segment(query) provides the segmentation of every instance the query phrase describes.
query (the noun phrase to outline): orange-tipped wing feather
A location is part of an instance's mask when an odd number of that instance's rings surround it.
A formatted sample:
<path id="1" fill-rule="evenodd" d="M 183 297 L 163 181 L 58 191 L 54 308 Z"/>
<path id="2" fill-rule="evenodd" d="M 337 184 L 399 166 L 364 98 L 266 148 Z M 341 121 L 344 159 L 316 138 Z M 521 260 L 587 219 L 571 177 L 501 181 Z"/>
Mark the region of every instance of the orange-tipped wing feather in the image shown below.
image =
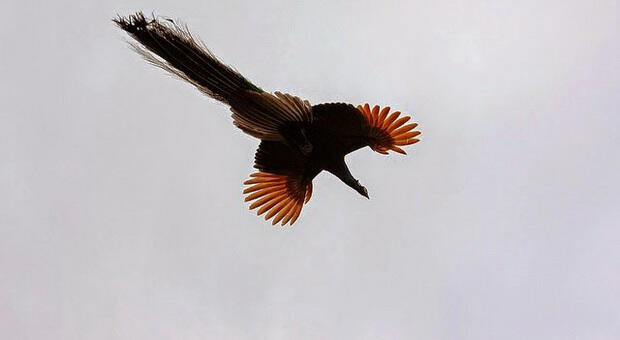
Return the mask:
<path id="1" fill-rule="evenodd" d="M 419 131 L 411 131 L 417 127 L 418 123 L 411 123 L 405 124 L 412 118 L 408 116 L 401 116 L 400 111 L 389 113 L 391 107 L 386 107 L 381 110 L 379 106 L 375 106 L 371 109 L 368 103 L 367 104 L 356 107 L 365 118 L 369 125 L 369 130 L 368 134 L 372 141 L 369 146 L 375 151 L 386 155 L 390 149 L 403 155 L 407 153 L 398 146 L 404 146 L 420 142 L 417 136 L 422 133 Z"/>
<path id="2" fill-rule="evenodd" d="M 244 184 L 249 186 L 242 192 L 246 195 L 245 202 L 253 201 L 249 209 L 259 208 L 256 214 L 261 215 L 266 212 L 265 219 L 268 220 L 273 218 L 272 225 L 279 223 L 283 226 L 288 223 L 291 225 L 296 221 L 300 214 L 303 206 L 310 199 L 312 192 L 312 182 L 300 183 L 299 180 L 286 175 L 281 175 L 263 172 L 258 172 L 250 175 L 251 178 L 245 181 Z"/>

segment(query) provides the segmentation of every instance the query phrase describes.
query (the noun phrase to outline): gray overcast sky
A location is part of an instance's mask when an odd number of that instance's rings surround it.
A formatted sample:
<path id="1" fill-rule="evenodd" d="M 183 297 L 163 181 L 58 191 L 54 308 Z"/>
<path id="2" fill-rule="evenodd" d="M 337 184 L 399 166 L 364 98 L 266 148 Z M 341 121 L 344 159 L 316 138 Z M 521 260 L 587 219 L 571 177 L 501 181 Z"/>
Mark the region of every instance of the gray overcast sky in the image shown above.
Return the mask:
<path id="1" fill-rule="evenodd" d="M 7 1 L 2 2 L 0 66 L 0 118 L 0 337 L 7 339 L 620 339 L 619 85 L 620 13 L 618 1 L 314 1 L 305 5 L 291 1 Z M 227 108 L 143 61 L 126 46 L 124 35 L 109 22 L 116 13 L 129 14 L 137 9 L 181 19 L 220 57 L 262 88 L 293 93 L 316 103 L 334 101 L 387 105 L 413 115 L 423 132 L 422 141 L 409 149 L 409 155 L 382 156 L 366 148 L 347 157 L 353 173 L 371 191 L 369 202 L 327 173 L 316 178 L 313 197 L 292 229 L 272 228 L 244 205 L 241 184 L 250 173 L 257 141 L 233 127 Z"/>

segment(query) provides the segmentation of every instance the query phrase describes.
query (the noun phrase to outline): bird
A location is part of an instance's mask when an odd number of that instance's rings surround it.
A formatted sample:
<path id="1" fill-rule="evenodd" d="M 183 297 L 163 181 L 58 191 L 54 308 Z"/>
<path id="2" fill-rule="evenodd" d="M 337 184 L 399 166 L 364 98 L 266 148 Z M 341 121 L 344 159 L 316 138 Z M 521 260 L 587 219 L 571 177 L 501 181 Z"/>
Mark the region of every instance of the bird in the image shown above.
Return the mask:
<path id="1" fill-rule="evenodd" d="M 181 25 L 173 20 L 153 15 L 147 18 L 142 11 L 126 16 L 118 16 L 112 21 L 133 39 L 130 46 L 148 62 L 191 84 L 204 94 L 229 106 L 233 124 L 245 133 L 260 140 L 254 159 L 254 171 L 244 183 L 243 194 L 250 210 L 257 209 L 257 215 L 262 215 L 274 225 L 293 225 L 312 196 L 314 178 L 323 171 L 331 173 L 362 196 L 369 198 L 368 191 L 351 173 L 345 161 L 345 155 L 367 146 L 381 154 L 387 154 L 391 151 L 402 154 L 406 154 L 402 147 L 419 142 L 420 131 L 415 129 L 419 124 L 410 121 L 410 116 L 402 115 L 400 111 L 391 111 L 390 107 L 371 106 L 367 103 L 357 106 L 343 102 L 324 103 L 313 105 L 297 96 L 277 91 L 267 92 L 255 85 L 231 67 L 221 62 L 200 39 L 194 37 L 186 25 Z"/>

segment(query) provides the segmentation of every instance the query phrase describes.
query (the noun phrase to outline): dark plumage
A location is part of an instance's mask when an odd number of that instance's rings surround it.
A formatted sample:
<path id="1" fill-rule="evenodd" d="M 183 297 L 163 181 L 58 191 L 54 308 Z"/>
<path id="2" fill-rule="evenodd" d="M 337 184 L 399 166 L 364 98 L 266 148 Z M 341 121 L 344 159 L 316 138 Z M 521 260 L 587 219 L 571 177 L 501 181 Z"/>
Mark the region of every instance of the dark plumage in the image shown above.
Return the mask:
<path id="1" fill-rule="evenodd" d="M 205 46 L 192 37 L 187 28 L 181 28 L 170 20 L 147 19 L 141 12 L 132 15 L 114 19 L 115 23 L 138 42 L 131 45 L 149 62 L 191 83 L 204 93 L 229 105 L 232 112 L 233 123 L 244 132 L 262 140 L 256 153 L 254 167 L 258 169 L 244 184 L 249 185 L 244 191 L 247 201 L 253 201 L 249 209 L 259 208 L 257 214 L 267 213 L 265 219 L 273 218 L 272 223 L 293 224 L 300 214 L 303 204 L 308 202 L 312 193 L 312 180 L 323 170 L 330 172 L 359 193 L 368 198 L 367 190 L 351 174 L 345 162 L 345 155 L 368 145 L 375 151 L 385 154 L 390 150 L 405 154 L 399 146 L 414 144 L 420 132 L 414 130 L 416 123 L 406 124 L 410 117 L 400 116 L 399 112 L 389 113 L 389 106 L 381 110 L 377 105 L 371 109 L 369 105 L 358 106 L 342 103 L 330 103 L 311 106 L 308 102 L 297 97 L 277 92 L 273 94 L 264 91 L 246 79 L 236 71 L 220 62 Z"/>

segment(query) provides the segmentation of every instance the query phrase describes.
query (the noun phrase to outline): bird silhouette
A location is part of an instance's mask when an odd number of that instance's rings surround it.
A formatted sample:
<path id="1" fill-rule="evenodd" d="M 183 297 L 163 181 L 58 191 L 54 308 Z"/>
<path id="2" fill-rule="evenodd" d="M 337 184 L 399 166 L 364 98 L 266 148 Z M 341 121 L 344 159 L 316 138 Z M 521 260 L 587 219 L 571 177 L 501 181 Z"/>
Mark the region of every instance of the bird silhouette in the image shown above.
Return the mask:
<path id="1" fill-rule="evenodd" d="M 142 12 L 125 17 L 119 16 L 112 20 L 133 38 L 132 47 L 149 62 L 190 83 L 207 95 L 228 105 L 232 113 L 233 124 L 246 133 L 261 140 L 255 155 L 254 167 L 258 170 L 243 184 L 248 186 L 243 191 L 246 203 L 251 201 L 249 209 L 258 209 L 257 215 L 265 214 L 265 220 L 272 219 L 272 224 L 291 225 L 298 219 L 304 204 L 308 202 L 312 194 L 312 180 L 323 170 L 333 174 L 364 197 L 369 198 L 368 192 L 351 173 L 345 161 L 345 155 L 366 146 L 379 153 L 387 155 L 390 150 L 403 154 L 402 146 L 417 143 L 420 132 L 414 130 L 418 124 L 409 122 L 410 117 L 402 115 L 398 111 L 390 113 L 390 108 L 375 106 L 371 108 L 368 104 L 356 106 L 344 103 L 327 103 L 314 105 L 293 95 L 279 92 L 269 93 L 256 86 L 230 67 L 219 61 L 200 40 L 194 38 L 186 26 L 181 26 L 169 19 L 147 18 Z"/>

